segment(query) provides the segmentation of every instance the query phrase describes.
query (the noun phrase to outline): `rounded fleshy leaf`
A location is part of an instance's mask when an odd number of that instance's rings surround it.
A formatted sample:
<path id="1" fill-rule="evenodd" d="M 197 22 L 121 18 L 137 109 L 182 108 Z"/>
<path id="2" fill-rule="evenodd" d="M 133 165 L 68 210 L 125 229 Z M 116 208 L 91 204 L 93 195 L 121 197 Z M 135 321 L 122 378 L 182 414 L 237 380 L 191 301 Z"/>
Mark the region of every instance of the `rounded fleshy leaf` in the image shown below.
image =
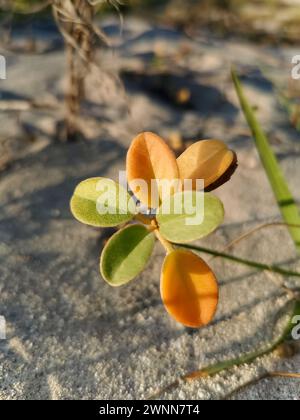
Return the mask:
<path id="1" fill-rule="evenodd" d="M 175 156 L 172 151 L 162 138 L 150 132 L 145 132 L 138 135 L 132 142 L 127 155 L 127 161 L 126 165 L 128 182 L 130 187 L 137 198 L 148 207 L 155 208 L 159 206 L 160 200 L 163 196 L 169 195 L 178 190 L 179 174 Z M 165 189 L 162 186 L 163 182 L 167 184 Z M 140 180 L 143 181 L 141 185 Z"/>
<path id="2" fill-rule="evenodd" d="M 197 189 L 196 180 L 204 180 L 204 189 L 215 183 L 226 174 L 229 169 L 233 166 L 236 167 L 236 155 L 233 151 L 229 150 L 226 144 L 219 140 L 202 140 L 193 144 L 188 148 L 178 157 L 177 162 L 181 179 L 185 180 L 189 179 L 193 180 L 193 190 Z"/>
<path id="3" fill-rule="evenodd" d="M 187 191 L 177 193 L 167 199 L 169 200 L 162 203 L 157 213 L 157 220 L 159 225 L 160 233 L 168 240 L 175 243 L 187 243 L 205 237 L 211 233 L 223 222 L 224 216 L 224 208 L 222 203 L 219 198 L 211 194 L 197 191 Z"/>
<path id="4" fill-rule="evenodd" d="M 218 286 L 214 274 L 205 261 L 193 253 L 189 251 L 178 249 L 167 255 L 164 262 L 161 278 L 161 296 L 167 311 L 175 320 L 188 327 L 197 328 L 202 327 L 211 322 L 216 312 L 218 301 Z"/>
<path id="5" fill-rule="evenodd" d="M 132 199 L 126 190 L 121 186 L 112 180 L 103 178 L 91 178 L 80 183 L 75 190 L 70 203 L 72 213 L 77 220 L 88 225 L 98 227 L 112 227 L 129 221 L 134 217 L 135 207 Z"/>
<path id="6" fill-rule="evenodd" d="M 117 287 L 127 283 L 136 277 L 143 270 L 149 259 L 152 253 L 155 242 L 155 235 L 142 225 L 137 224 L 135 225 L 127 226 L 113 235 L 107 243 L 102 252 L 100 263 L 100 270 L 103 277 L 111 286 Z"/>

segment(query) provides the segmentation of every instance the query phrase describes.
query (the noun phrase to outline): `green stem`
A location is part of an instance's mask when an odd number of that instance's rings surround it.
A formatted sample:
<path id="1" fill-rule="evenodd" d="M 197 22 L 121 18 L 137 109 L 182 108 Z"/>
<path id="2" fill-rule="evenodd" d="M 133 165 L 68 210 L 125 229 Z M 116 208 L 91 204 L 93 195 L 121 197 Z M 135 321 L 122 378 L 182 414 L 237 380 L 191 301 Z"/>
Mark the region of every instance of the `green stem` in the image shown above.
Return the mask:
<path id="1" fill-rule="evenodd" d="M 155 231 L 154 231 L 157 238 L 159 240 L 166 251 L 167 254 L 172 253 L 170 252 L 174 251 L 174 247 L 172 243 L 166 240 L 160 233 L 159 229 L 155 229 Z"/>
<path id="2" fill-rule="evenodd" d="M 245 364 L 250 364 L 258 358 L 268 354 L 275 350 L 281 344 L 288 338 L 294 325 L 292 324 L 292 320 L 294 316 L 299 315 L 300 311 L 300 302 L 295 300 L 292 315 L 286 327 L 280 337 L 272 343 L 267 347 L 241 356 L 236 358 L 227 360 L 207 367 L 193 373 L 185 375 L 183 379 L 189 380 L 194 378 L 198 376 L 209 376 L 214 375 L 224 370 L 231 368 L 235 366 L 239 366 Z"/>
<path id="3" fill-rule="evenodd" d="M 270 265 L 246 259 L 245 259 L 221 252 L 203 247 L 199 246 L 192 245 L 186 244 L 177 244 L 177 246 L 193 250 L 198 252 L 202 252 L 216 257 L 221 257 L 228 260 L 255 268 L 259 270 L 264 270 L 276 273 L 287 276 L 300 277 L 300 272 L 290 271 L 292 270 L 287 270 L 275 265 Z"/>
<path id="4" fill-rule="evenodd" d="M 188 381 L 195 380 L 215 375 L 223 371 L 228 370 L 234 367 L 252 363 L 258 358 L 269 354 L 274 351 L 289 338 L 293 325 L 292 321 L 295 316 L 300 314 L 300 302 L 293 300 L 294 304 L 293 310 L 290 319 L 280 337 L 266 347 L 257 350 L 243 355 L 239 357 L 234 358 L 220 362 L 208 366 L 202 369 L 191 372 L 182 376 L 176 380 L 174 382 L 159 390 L 148 399 L 153 399 L 158 397 L 167 392 L 179 386 L 182 381 L 186 382 Z"/>

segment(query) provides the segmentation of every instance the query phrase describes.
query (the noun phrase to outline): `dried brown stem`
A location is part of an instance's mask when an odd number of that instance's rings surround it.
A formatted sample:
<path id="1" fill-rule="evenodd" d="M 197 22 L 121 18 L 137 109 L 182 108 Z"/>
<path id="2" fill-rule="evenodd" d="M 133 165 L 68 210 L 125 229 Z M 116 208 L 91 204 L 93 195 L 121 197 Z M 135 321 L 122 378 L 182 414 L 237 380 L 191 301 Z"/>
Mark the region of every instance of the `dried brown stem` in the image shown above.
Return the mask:
<path id="1" fill-rule="evenodd" d="M 225 246 L 220 252 L 224 252 L 241 242 L 243 240 L 263 229 L 271 227 L 288 227 L 299 228 L 300 230 L 300 225 L 296 224 L 291 224 L 278 221 L 273 221 L 275 222 L 270 222 L 262 224 L 253 228 L 232 241 Z"/>
<path id="2" fill-rule="evenodd" d="M 53 13 L 58 26 L 65 40 L 67 52 L 67 70 L 68 79 L 65 99 L 66 103 L 66 115 L 65 138 L 68 140 L 75 140 L 80 133 L 79 118 L 80 120 L 80 105 L 85 96 L 85 80 L 86 76 L 89 71 L 89 65 L 92 61 L 93 45 L 93 31 L 90 29 L 93 27 L 94 7 L 86 0 L 52 0 Z"/>

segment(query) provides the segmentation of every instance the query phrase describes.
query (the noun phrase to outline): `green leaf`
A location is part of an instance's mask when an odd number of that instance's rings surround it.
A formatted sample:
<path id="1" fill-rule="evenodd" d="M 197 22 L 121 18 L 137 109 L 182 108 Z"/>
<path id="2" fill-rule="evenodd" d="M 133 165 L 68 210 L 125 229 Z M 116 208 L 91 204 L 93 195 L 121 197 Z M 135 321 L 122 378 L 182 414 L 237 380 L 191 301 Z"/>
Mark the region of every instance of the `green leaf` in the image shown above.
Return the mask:
<path id="1" fill-rule="evenodd" d="M 127 191 L 121 186 L 110 179 L 100 178 L 91 178 L 80 183 L 76 188 L 70 204 L 72 213 L 77 220 L 88 225 L 99 227 L 112 227 L 129 221 L 134 217 L 135 207 L 133 201 Z"/>
<path id="2" fill-rule="evenodd" d="M 102 253 L 100 263 L 100 270 L 103 277 L 111 286 L 120 286 L 127 283 L 136 277 L 141 272 L 142 272 L 152 253 L 155 242 L 155 237 L 153 233 L 148 230 L 145 226 L 137 224 L 135 225 L 127 226 L 113 235 L 106 245 Z"/>
<path id="3" fill-rule="evenodd" d="M 157 220 L 159 225 L 160 233 L 168 240 L 175 243 L 184 243 L 196 240 L 206 236 L 212 232 L 222 223 L 224 216 L 224 210 L 222 202 L 215 196 L 209 193 L 193 191 L 178 192 L 169 198 L 170 207 L 165 200 L 157 211 Z"/>
<path id="4" fill-rule="evenodd" d="M 258 152 L 272 188 L 280 210 L 283 218 L 288 224 L 300 225 L 300 216 L 298 207 L 290 191 L 286 180 L 276 157 L 270 145 L 268 140 L 259 123 L 252 108 L 247 100 L 240 82 L 235 70 L 232 70 L 232 77 L 240 103 L 246 119 L 253 135 Z M 290 234 L 295 244 L 297 252 L 300 253 L 300 229 L 296 227 L 288 227 Z"/>

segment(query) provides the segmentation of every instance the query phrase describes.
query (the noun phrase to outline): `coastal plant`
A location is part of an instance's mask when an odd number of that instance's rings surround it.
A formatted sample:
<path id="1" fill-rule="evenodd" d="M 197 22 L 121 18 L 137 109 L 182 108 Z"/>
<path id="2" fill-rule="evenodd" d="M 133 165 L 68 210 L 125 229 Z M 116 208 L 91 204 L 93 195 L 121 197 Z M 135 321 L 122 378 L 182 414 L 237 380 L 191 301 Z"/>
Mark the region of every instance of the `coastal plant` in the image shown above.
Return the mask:
<path id="1" fill-rule="evenodd" d="M 118 230 L 105 245 L 100 258 L 100 271 L 105 281 L 113 287 L 123 286 L 138 276 L 145 268 L 153 252 L 156 238 L 160 241 L 167 253 L 162 266 L 160 284 L 161 297 L 167 311 L 175 320 L 186 326 L 196 328 L 206 325 L 213 319 L 217 308 L 219 294 L 217 280 L 212 270 L 202 258 L 183 246 L 209 235 L 222 223 L 224 216 L 224 208 L 220 199 L 208 192 L 226 180 L 236 166 L 236 155 L 221 140 L 203 140 L 195 143 L 187 149 L 176 159 L 173 152 L 160 136 L 146 131 L 138 135 L 132 142 L 127 154 L 126 168 L 127 180 L 126 186 L 106 178 L 94 178 L 83 181 L 76 187 L 71 202 L 71 211 L 76 219 L 88 225 L 101 228 L 119 226 Z"/>

